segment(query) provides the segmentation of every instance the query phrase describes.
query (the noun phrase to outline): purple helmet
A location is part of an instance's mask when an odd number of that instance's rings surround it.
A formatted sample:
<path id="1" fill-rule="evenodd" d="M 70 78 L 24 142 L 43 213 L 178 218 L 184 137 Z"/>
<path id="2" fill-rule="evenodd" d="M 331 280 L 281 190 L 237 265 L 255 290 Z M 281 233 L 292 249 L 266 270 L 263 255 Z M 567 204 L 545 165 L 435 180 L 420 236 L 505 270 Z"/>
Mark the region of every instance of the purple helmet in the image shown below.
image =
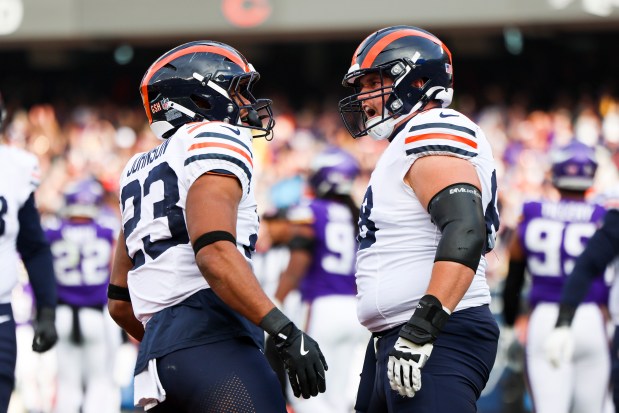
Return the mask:
<path id="1" fill-rule="evenodd" d="M 346 195 L 350 194 L 354 180 L 360 174 L 360 168 L 358 163 L 352 155 L 342 149 L 335 147 L 330 147 L 316 156 L 312 162 L 310 169 L 309 183 L 314 192 L 317 197 L 324 197 L 328 195 Z"/>
<path id="2" fill-rule="evenodd" d="M 67 187 L 64 193 L 64 202 L 63 215 L 70 217 L 87 217 L 92 218 L 96 217 L 103 200 L 104 191 L 102 186 L 96 179 L 88 178 L 71 184 Z"/>
<path id="3" fill-rule="evenodd" d="M 574 140 L 567 145 L 557 148 L 551 152 L 552 174 L 552 178 L 554 186 L 559 189 L 575 191 L 585 191 L 593 185 L 594 179 L 598 164 L 595 158 L 595 152 L 593 148 L 576 140 Z"/>

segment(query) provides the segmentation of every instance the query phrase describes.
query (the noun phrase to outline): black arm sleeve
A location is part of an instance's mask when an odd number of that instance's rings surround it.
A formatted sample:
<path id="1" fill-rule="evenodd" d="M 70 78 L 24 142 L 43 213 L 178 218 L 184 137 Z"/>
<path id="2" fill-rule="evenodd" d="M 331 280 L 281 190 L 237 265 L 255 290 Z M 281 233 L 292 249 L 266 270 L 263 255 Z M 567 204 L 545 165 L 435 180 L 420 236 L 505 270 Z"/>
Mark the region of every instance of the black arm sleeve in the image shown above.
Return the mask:
<path id="1" fill-rule="evenodd" d="M 26 268 L 35 296 L 37 304 L 37 308 L 48 307 L 55 308 L 57 301 L 56 281 L 53 266 L 53 260 L 49 244 L 42 229 L 40 221 L 40 217 L 35 205 L 34 194 L 31 194 L 29 198 L 22 208 L 18 211 L 19 229 L 16 246 Z"/>
<path id="2" fill-rule="evenodd" d="M 576 261 L 573 271 L 569 276 L 562 291 L 561 304 L 573 307 L 578 306 L 585 297 L 594 278 L 603 274 L 606 268 L 615 257 L 619 255 L 619 210 L 609 210 L 606 215 L 603 224 L 589 240 L 585 249 Z"/>
<path id="3" fill-rule="evenodd" d="M 525 269 L 526 265 L 524 261 L 512 261 L 509 262 L 508 274 L 506 278 L 502 295 L 503 305 L 503 316 L 505 324 L 509 326 L 513 326 L 520 309 L 521 292 L 525 279 Z"/>
<path id="4" fill-rule="evenodd" d="M 439 229 L 442 235 L 436 250 L 435 261 L 448 261 L 460 263 L 470 268 L 476 272 L 485 247 L 486 235 L 486 229 L 483 210 L 481 192 L 474 186 L 467 183 L 459 183 L 448 186 L 435 194 L 428 204 L 428 210 L 432 221 Z"/>

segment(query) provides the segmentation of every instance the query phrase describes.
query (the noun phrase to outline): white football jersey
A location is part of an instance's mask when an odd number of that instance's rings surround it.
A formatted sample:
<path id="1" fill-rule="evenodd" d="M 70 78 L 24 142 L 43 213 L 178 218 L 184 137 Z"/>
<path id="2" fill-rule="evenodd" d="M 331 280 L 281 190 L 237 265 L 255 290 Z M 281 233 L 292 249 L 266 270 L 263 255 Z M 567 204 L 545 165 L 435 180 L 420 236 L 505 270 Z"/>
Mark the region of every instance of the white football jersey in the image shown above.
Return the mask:
<path id="1" fill-rule="evenodd" d="M 19 231 L 18 212 L 38 186 L 40 178 L 40 172 L 37 158 L 33 155 L 20 149 L 0 144 L 0 175 L 4 177 L 0 181 L 0 262 L 2 266 L 0 281 L 0 303 L 9 303 L 12 290 L 18 281 L 19 257 L 16 247 L 16 241 Z"/>
<path id="2" fill-rule="evenodd" d="M 237 247 L 250 263 L 258 232 L 258 219 L 252 179 L 253 167 L 252 136 L 248 129 L 219 122 L 204 122 L 184 125 L 171 137 L 149 152 L 135 155 L 126 166 L 120 178 L 120 200 L 123 230 L 129 255 L 135 265 L 128 275 L 128 284 L 135 316 L 144 323 L 156 312 L 179 303 L 201 289 L 209 288 L 197 265 L 187 231 L 185 209 L 188 190 L 195 180 L 208 171 L 236 176 L 242 185 L 243 195 L 239 205 L 236 232 Z M 210 211 L 203 211 L 207 217 Z"/>
<path id="3" fill-rule="evenodd" d="M 430 215 L 423 207 L 412 189 L 404 182 L 404 178 L 413 163 L 420 157 L 434 155 L 448 155 L 468 160 L 475 166 L 482 186 L 482 200 L 489 238 L 488 249 L 492 249 L 499 224 L 496 206 L 496 178 L 494 162 L 490 146 L 480 128 L 465 116 L 454 110 L 437 108 L 417 114 L 402 127 L 381 156 L 371 176 L 361 209 L 359 224 L 360 228 L 356 278 L 358 290 L 358 316 L 361 323 L 373 332 L 379 332 L 401 324 L 409 320 L 419 300 L 426 293 L 441 232 L 431 221 Z M 485 276 L 487 262 L 482 256 L 477 272 L 470 287 L 455 311 L 490 303 L 490 295 Z"/>

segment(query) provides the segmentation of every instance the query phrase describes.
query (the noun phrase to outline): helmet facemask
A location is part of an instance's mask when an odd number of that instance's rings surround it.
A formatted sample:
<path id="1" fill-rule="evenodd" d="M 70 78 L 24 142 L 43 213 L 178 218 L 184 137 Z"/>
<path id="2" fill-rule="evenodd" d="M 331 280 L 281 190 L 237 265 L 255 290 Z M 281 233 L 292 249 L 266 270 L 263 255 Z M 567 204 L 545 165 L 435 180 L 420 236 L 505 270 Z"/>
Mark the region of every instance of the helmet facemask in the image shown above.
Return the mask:
<path id="1" fill-rule="evenodd" d="M 189 123 L 206 121 L 217 121 L 251 129 L 253 136 L 271 139 L 274 122 L 270 99 L 256 99 L 252 93 L 252 87 L 260 76 L 241 54 L 229 46 L 217 42 L 203 41 L 184 44 L 166 53 L 151 65 L 144 76 L 140 88 L 143 102 L 151 127 L 157 136 L 164 139 L 173 135 L 180 127 Z"/>
<path id="2" fill-rule="evenodd" d="M 351 135 L 355 138 L 367 135 L 370 129 L 379 125 L 399 114 L 399 110 L 390 112 L 387 106 L 388 102 L 393 100 L 392 95 L 394 89 L 394 85 L 385 85 L 385 78 L 388 67 L 380 67 L 362 70 L 351 73 L 345 77 L 343 84 L 345 86 L 354 88 L 355 92 L 354 94 L 343 99 L 339 103 L 340 112 L 345 125 Z M 361 92 L 360 78 L 374 73 L 378 73 L 380 81 L 380 87 L 365 92 Z M 382 100 L 382 114 L 370 117 L 363 109 L 363 102 L 375 99 L 380 97 Z"/>
<path id="3" fill-rule="evenodd" d="M 431 100 L 439 101 L 443 108 L 451 103 L 453 92 L 453 75 L 451 54 L 445 45 L 435 36 L 421 29 L 410 26 L 393 26 L 373 32 L 359 45 L 355 52 L 349 69 L 343 80 L 343 86 L 356 88 L 356 93 L 340 101 L 339 110 L 345 125 L 354 138 L 370 134 L 376 140 L 390 137 L 396 125 L 407 117 L 423 109 Z M 380 73 L 381 88 L 361 93 L 359 78 L 372 73 Z M 375 99 L 381 94 L 384 104 L 380 116 L 367 116 L 363 112 L 363 102 L 369 99 Z M 393 86 L 386 86 L 384 82 L 386 78 L 393 79 Z"/>
<path id="4" fill-rule="evenodd" d="M 395 125 L 402 117 L 422 109 L 438 93 L 444 89 L 432 91 L 432 82 L 419 71 L 417 66 L 408 59 L 402 58 L 374 68 L 354 71 L 346 75 L 342 85 L 354 88 L 356 93 L 340 101 L 339 108 L 345 125 L 352 136 L 357 138 L 368 134 L 377 140 L 387 138 L 391 133 Z M 361 77 L 373 73 L 379 73 L 381 87 L 369 91 L 361 92 L 359 81 Z M 380 96 L 382 100 L 382 114 L 374 117 L 369 117 L 363 109 L 363 102 Z M 384 81 L 386 77 L 393 79 L 393 84 L 386 86 Z M 421 87 L 414 87 L 414 82 L 420 79 L 424 81 Z"/>
<path id="5" fill-rule="evenodd" d="M 204 77 L 195 72 L 193 77 L 200 82 L 201 87 L 189 96 L 189 102 L 181 102 L 180 98 L 170 102 L 169 107 L 178 111 L 189 118 L 192 122 L 208 120 L 229 123 L 239 127 L 250 128 L 254 138 L 264 137 L 268 140 L 272 140 L 272 130 L 275 124 L 271 106 L 273 102 L 269 99 L 256 99 L 251 91 L 255 82 L 259 80 L 260 76 L 258 72 L 251 72 L 233 76 L 227 81 L 224 74 L 216 74 L 211 81 L 211 75 Z M 229 83 L 227 90 L 216 83 Z"/>
<path id="6" fill-rule="evenodd" d="M 231 81 L 228 91 L 236 116 L 236 124 L 240 127 L 244 127 L 252 129 L 252 135 L 256 138 L 264 137 L 270 141 L 273 137 L 272 130 L 275 124 L 270 99 L 256 99 L 252 92 L 254 84 L 259 80 L 260 76 L 257 72 L 251 72 L 239 76 L 235 76 Z"/>

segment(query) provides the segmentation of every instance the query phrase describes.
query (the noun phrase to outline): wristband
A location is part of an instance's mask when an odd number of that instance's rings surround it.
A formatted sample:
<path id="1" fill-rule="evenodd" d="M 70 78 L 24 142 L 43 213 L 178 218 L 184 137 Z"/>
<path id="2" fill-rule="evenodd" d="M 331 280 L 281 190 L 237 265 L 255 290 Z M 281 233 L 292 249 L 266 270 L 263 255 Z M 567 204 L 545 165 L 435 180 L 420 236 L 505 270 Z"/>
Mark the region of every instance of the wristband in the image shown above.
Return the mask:
<path id="1" fill-rule="evenodd" d="M 400 331 L 399 336 L 404 338 L 418 345 L 422 345 L 427 343 L 431 343 L 435 341 L 450 316 L 443 308 L 442 304 L 435 296 L 429 295 L 424 295 L 420 300 L 414 313 L 408 322 L 404 325 Z"/>
<path id="2" fill-rule="evenodd" d="M 280 332 L 287 326 L 293 322 L 276 307 L 275 307 L 260 321 L 259 326 L 270 335 L 285 340 L 288 338 L 288 337 Z"/>
<path id="3" fill-rule="evenodd" d="M 559 307 L 559 312 L 557 320 L 555 327 L 571 326 L 572 321 L 575 315 L 576 307 L 566 304 L 561 303 Z"/>
<path id="4" fill-rule="evenodd" d="M 36 316 L 37 321 L 46 321 L 55 322 L 55 312 L 56 314 L 55 308 L 51 307 L 42 307 L 37 309 L 37 318 Z"/>

